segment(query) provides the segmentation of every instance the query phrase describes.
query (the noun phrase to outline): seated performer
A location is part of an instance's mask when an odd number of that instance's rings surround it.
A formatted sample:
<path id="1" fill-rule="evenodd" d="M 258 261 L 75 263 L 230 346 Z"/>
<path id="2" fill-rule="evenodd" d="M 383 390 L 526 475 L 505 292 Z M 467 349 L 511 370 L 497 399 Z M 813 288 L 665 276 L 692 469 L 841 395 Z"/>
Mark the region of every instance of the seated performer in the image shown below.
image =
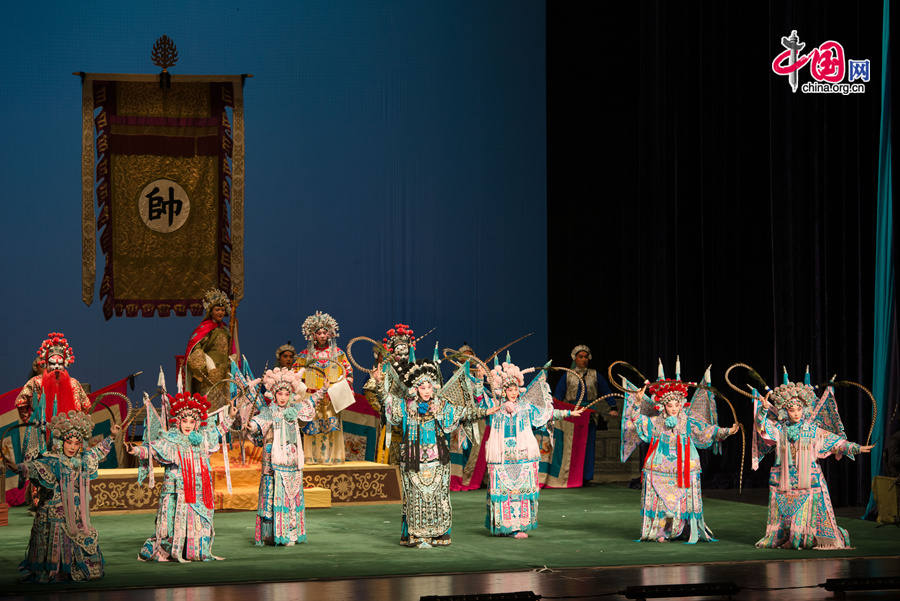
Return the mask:
<path id="1" fill-rule="evenodd" d="M 701 467 L 697 449 L 705 449 L 738 431 L 737 422 L 730 428 L 722 428 L 710 422 L 710 406 L 716 402 L 711 392 L 698 388 L 690 402 L 686 396 L 690 384 L 680 381 L 680 366 L 676 363 L 676 380 L 665 379 L 662 364 L 660 360 L 658 380 L 652 384 L 646 382 L 640 391 L 626 381 L 626 401 L 622 424 L 622 441 L 621 460 L 625 462 L 640 440 L 650 445 L 642 469 L 642 528 L 640 540 L 662 542 L 686 537 L 689 544 L 715 540 L 703 517 L 701 489 Z M 709 384 L 709 368 L 703 382 Z M 650 393 L 653 402 L 645 396 L 645 391 Z"/>
<path id="2" fill-rule="evenodd" d="M 308 347 L 300 351 L 294 362 L 293 369 L 299 371 L 308 365 L 314 369 L 305 369 L 304 381 L 310 394 L 327 385 L 326 381 L 331 384 L 337 383 L 343 377 L 352 389 L 353 375 L 352 368 L 343 351 L 337 347 L 335 340 L 339 335 L 339 326 L 337 321 L 327 313 L 317 311 L 305 319 L 301 327 L 304 336 L 308 342 Z M 311 464 L 334 464 L 343 463 L 345 459 L 344 439 L 341 418 L 335 410 L 330 397 L 327 393 L 316 402 L 316 417 L 303 427 L 304 439 L 304 454 Z"/>
<path id="3" fill-rule="evenodd" d="M 508 352 L 505 363 L 495 366 L 488 376 L 491 392 L 485 395 L 481 381 L 476 382 L 475 393 L 481 407 L 496 407 L 502 409 L 489 417 L 490 434 L 486 442 L 486 458 L 490 484 L 487 496 L 487 511 L 485 525 L 494 536 L 512 535 L 516 538 L 528 538 L 527 531 L 537 528 L 540 450 L 532 430 L 546 425 L 550 420 L 579 415 L 584 411 L 584 406 L 573 410 L 555 410 L 544 369 L 533 379 L 526 389 L 523 376 L 534 369 L 521 370 L 511 362 Z M 478 376 L 483 376 L 483 369 L 479 366 L 476 371 Z"/>
<path id="4" fill-rule="evenodd" d="M 217 450 L 238 409 L 230 405 L 228 415 L 223 414 L 218 425 L 207 425 L 209 404 L 206 398 L 198 394 L 178 393 L 170 403 L 171 429 L 163 431 L 149 423 L 153 413 L 148 411 L 148 429 L 157 432 L 142 446 L 128 446 L 128 452 L 149 463 L 152 472 L 152 460 L 165 466 L 165 477 L 160 494 L 155 534 L 146 540 L 139 552 L 139 559 L 147 561 L 176 561 L 180 562 L 220 560 L 225 558 L 212 555 L 214 503 L 213 479 L 208 455 Z"/>
<path id="5" fill-rule="evenodd" d="M 107 456 L 113 445 L 112 437 L 120 431 L 117 424 L 112 426 L 111 435 L 92 448 L 85 448 L 94 427 L 90 415 L 74 410 L 54 416 L 50 423 L 52 448 L 39 457 L 17 465 L 9 464 L 4 455 L 4 463 L 38 486 L 39 498 L 25 558 L 18 567 L 24 581 L 45 583 L 71 580 L 78 581 L 99 579 L 104 575 L 104 561 L 99 547 L 97 530 L 91 525 L 89 513 L 89 481 L 97 477 L 98 464 Z"/>
<path id="6" fill-rule="evenodd" d="M 25 436 L 22 446 L 25 460 L 33 460 L 46 450 L 47 440 L 37 425 L 41 422 L 48 422 L 58 414 L 66 414 L 69 410 L 89 411 L 91 403 L 81 384 L 69 375 L 67 369 L 74 361 L 74 353 L 63 333 L 51 332 L 37 351 L 37 360 L 41 373 L 29 379 L 16 398 L 15 404 L 22 422 L 34 424 L 25 428 Z"/>
<path id="7" fill-rule="evenodd" d="M 450 470 L 450 456 L 447 437 L 464 420 L 470 421 L 498 412 L 499 406 L 486 410 L 475 407 L 471 382 L 465 373 L 468 364 L 457 370 L 443 387 L 436 351 L 434 361 L 422 360 L 415 362 L 414 355 L 410 352 L 410 362 L 395 376 L 391 367 L 386 382 L 395 381 L 397 385 L 386 389 L 384 396 L 385 417 L 389 423 L 404 428 L 400 449 L 400 467 L 403 498 L 401 525 L 401 544 L 412 547 L 425 548 L 450 545 L 452 512 L 449 496 Z"/>
<path id="8" fill-rule="evenodd" d="M 755 394 L 755 424 L 752 467 L 757 470 L 760 456 L 775 447 L 777 454 L 770 472 L 768 516 L 765 536 L 756 543 L 757 547 L 808 549 L 841 549 L 850 547 L 849 533 L 837 524 L 826 482 L 817 460 L 833 454 L 839 459 L 843 453 L 852 458 L 859 453 L 868 453 L 874 446 L 861 446 L 846 439 L 835 401 L 833 387 L 829 385 L 817 403 L 815 390 L 809 383 L 808 371 L 805 384 L 789 383 L 786 371 L 783 384 L 770 391 L 761 399 Z"/>
<path id="9" fill-rule="evenodd" d="M 187 346 L 185 356 L 185 391 L 205 396 L 213 389 L 212 397 L 208 398 L 211 408 L 216 409 L 227 403 L 227 387 L 214 385 L 230 376 L 230 356 L 235 352 L 229 324 L 224 319 L 232 314 L 232 304 L 228 296 L 221 290 L 211 289 L 205 293 L 203 303 L 206 313 L 205 318 L 193 332 Z"/>
<path id="10" fill-rule="evenodd" d="M 303 476 L 304 455 L 298 420 L 309 421 L 315 419 L 315 403 L 324 396 L 327 385 L 310 398 L 302 394 L 306 391 L 301 372 L 294 372 L 288 367 L 280 367 L 265 372 L 262 378 L 268 396 L 272 396 L 274 400 L 243 427 L 250 433 L 255 445 L 263 448 L 255 537 L 255 545 L 279 545 L 292 546 L 306 540 Z"/>

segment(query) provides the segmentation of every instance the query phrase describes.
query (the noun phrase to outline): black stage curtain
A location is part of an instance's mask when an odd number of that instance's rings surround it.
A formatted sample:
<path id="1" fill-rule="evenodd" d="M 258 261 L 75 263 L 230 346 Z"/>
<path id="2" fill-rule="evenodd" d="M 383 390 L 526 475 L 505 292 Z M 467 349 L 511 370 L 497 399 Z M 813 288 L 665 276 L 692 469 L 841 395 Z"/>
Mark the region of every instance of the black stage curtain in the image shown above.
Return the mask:
<path id="1" fill-rule="evenodd" d="M 881 74 L 881 2 L 857 1 L 830 5 L 772 2 L 688 4 L 661 1 L 594 5 L 548 3 L 548 131 L 549 351 L 558 364 L 567 363 L 571 346 L 582 342 L 592 346 L 595 366 L 604 369 L 615 359 L 627 360 L 653 379 L 660 356 L 670 377 L 679 353 L 684 379 L 695 380 L 713 363 L 713 383 L 733 401 L 743 424 L 752 425 L 750 401 L 727 388 L 722 373 L 737 361 L 753 364 L 772 386 L 779 383 L 783 364 L 797 381 L 808 363 L 815 384 L 833 376 L 871 384 L 876 191 Z M 842 95 L 792 93 L 786 77 L 774 74 L 770 65 L 793 28 L 809 50 L 830 39 L 842 43 L 848 59 L 870 59 L 872 76 L 864 94 Z M 869 460 L 822 461 L 835 505 L 863 505 L 869 497 Z M 864 442 L 871 422 L 871 404 L 866 396 L 840 389 L 837 396 L 849 439 Z M 740 443 L 734 438 L 727 442 L 724 456 L 704 459 L 706 485 L 729 484 L 740 463 Z M 771 458 L 754 474 L 745 458 L 745 485 L 765 486 Z M 732 423 L 730 410 L 720 402 L 720 424 Z M 801 70 L 800 83 L 811 80 L 808 69 Z"/>

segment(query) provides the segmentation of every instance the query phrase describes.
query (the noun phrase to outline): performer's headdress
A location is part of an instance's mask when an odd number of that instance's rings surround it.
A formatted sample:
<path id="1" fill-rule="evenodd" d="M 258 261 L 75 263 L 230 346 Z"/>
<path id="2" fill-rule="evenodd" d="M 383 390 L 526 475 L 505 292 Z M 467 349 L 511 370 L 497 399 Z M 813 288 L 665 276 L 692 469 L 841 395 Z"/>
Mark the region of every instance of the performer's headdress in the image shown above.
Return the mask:
<path id="1" fill-rule="evenodd" d="M 301 393 L 305 388 L 303 381 L 303 375 L 301 371 L 294 372 L 291 368 L 284 368 L 276 367 L 265 372 L 262 378 L 265 389 L 273 395 L 279 390 L 286 390 L 291 393 Z"/>
<path id="2" fill-rule="evenodd" d="M 296 350 L 294 346 L 288 341 L 287 343 L 282 345 L 277 348 L 275 355 L 278 360 L 280 357 L 284 352 L 290 352 L 296 356 Z"/>
<path id="3" fill-rule="evenodd" d="M 207 426 L 208 412 L 210 404 L 206 397 L 196 393 L 192 395 L 186 392 L 181 392 L 176 395 L 170 403 L 171 409 L 170 423 L 174 424 L 179 420 L 185 417 L 191 417 L 200 422 L 199 426 Z"/>
<path id="4" fill-rule="evenodd" d="M 50 432 L 57 450 L 61 449 L 63 441 L 72 439 L 85 440 L 89 439 L 93 430 L 94 425 L 90 416 L 82 411 L 71 410 L 66 413 L 61 413 L 53 417 L 50 423 Z"/>
<path id="5" fill-rule="evenodd" d="M 651 396 L 655 405 L 656 410 L 661 412 L 666 404 L 673 402 L 679 402 L 683 408 L 691 403 L 687 397 L 688 385 L 682 382 L 680 376 L 680 358 L 676 358 L 676 379 L 666 379 L 661 359 L 659 360 L 657 381 L 648 386 L 648 392 Z"/>
<path id="6" fill-rule="evenodd" d="M 224 307 L 226 311 L 226 315 L 231 316 L 232 310 L 232 306 L 231 301 L 224 291 L 214 288 L 206 291 L 203 298 L 203 305 L 207 319 L 210 316 L 212 309 L 218 306 Z"/>
<path id="7" fill-rule="evenodd" d="M 573 348 L 570 354 L 571 359 L 574 361 L 578 353 L 583 351 L 587 353 L 588 360 L 592 360 L 592 356 L 590 348 L 586 345 L 580 344 Z"/>
<path id="8" fill-rule="evenodd" d="M 67 367 L 74 362 L 74 353 L 63 333 L 57 332 L 51 332 L 41 345 L 37 352 L 39 364 L 43 367 L 49 367 L 49 357 L 56 355 L 61 356 L 63 360 L 63 365 L 59 367 Z"/>
<path id="9" fill-rule="evenodd" d="M 415 389 L 420 385 L 426 381 L 430 381 L 435 390 L 440 388 L 442 380 L 439 365 L 439 361 L 434 360 L 421 359 L 415 362 L 407 364 L 401 367 L 401 371 L 400 375 L 406 388 L 408 389 L 410 396 L 415 395 Z"/>
<path id="10" fill-rule="evenodd" d="M 816 392 L 814 388 L 808 384 L 802 384 L 798 382 L 788 382 L 787 370 L 784 373 L 784 383 L 777 387 L 772 392 L 772 403 L 780 414 L 785 411 L 790 407 L 798 406 L 806 410 L 810 409 L 816 402 Z"/>
<path id="11" fill-rule="evenodd" d="M 386 335 L 383 339 L 383 344 L 384 348 L 390 355 L 394 355 L 398 345 L 402 344 L 406 345 L 409 350 L 415 350 L 415 344 L 414 331 L 406 324 L 399 323 L 387 330 Z"/>
<path id="12" fill-rule="evenodd" d="M 328 331 L 330 339 L 338 338 L 339 334 L 339 327 L 338 323 L 330 314 L 317 310 L 314 314 L 307 317 L 301 325 L 301 330 L 306 340 L 312 343 L 315 339 L 314 335 L 318 330 L 323 329 Z"/>
<path id="13" fill-rule="evenodd" d="M 503 394 L 507 388 L 515 386 L 519 388 L 520 392 L 524 392 L 524 377 L 523 373 L 518 366 L 509 362 L 509 357 L 507 354 L 507 360 L 499 365 L 495 365 L 489 374 L 489 380 L 490 386 L 495 396 L 499 396 Z"/>
<path id="14" fill-rule="evenodd" d="M 464 354 L 468 354 L 475 355 L 475 353 L 473 347 L 467 343 L 463 342 L 465 343 L 458 349 L 459 353 Z"/>

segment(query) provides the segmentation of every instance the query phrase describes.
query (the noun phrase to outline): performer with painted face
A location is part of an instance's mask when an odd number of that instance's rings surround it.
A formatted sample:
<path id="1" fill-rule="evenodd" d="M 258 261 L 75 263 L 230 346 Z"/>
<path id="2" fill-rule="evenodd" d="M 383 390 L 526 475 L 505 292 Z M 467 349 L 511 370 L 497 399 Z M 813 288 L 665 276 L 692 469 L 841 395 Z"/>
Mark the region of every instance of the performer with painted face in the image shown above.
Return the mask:
<path id="1" fill-rule="evenodd" d="M 73 410 L 55 415 L 50 422 L 51 448 L 40 457 L 17 465 L 11 465 L 4 456 L 4 463 L 38 486 L 40 499 L 35 515 L 25 558 L 18 567 L 24 581 L 35 582 L 81 581 L 102 578 L 104 561 L 99 547 L 97 530 L 92 526 L 89 513 L 90 481 L 97 477 L 98 465 L 109 453 L 119 428 L 117 424 L 112 426 L 111 435 L 92 448 L 86 448 L 93 429 L 93 423 L 89 415 Z"/>
<path id="2" fill-rule="evenodd" d="M 306 541 L 303 477 L 304 453 L 298 420 L 309 422 L 316 418 L 315 404 L 325 395 L 327 383 L 311 397 L 307 395 L 302 372 L 294 372 L 288 367 L 278 367 L 264 373 L 262 380 L 271 402 L 244 426 L 250 434 L 255 445 L 263 448 L 255 537 L 255 545 L 280 545 L 291 546 Z"/>
<path id="3" fill-rule="evenodd" d="M 383 340 L 381 349 L 374 349 L 376 363 L 363 387 L 364 394 L 370 405 L 381 415 L 382 423 L 378 436 L 376 462 L 398 465 L 400 461 L 400 442 L 402 438 L 402 430 L 400 426 L 387 424 L 384 414 L 384 379 L 388 364 L 392 369 L 391 373 L 399 373 L 408 365 L 410 351 L 414 353 L 416 342 L 413 330 L 406 324 L 399 323 L 388 329 Z"/>
<path id="4" fill-rule="evenodd" d="M 448 437 L 463 421 L 471 421 L 495 413 L 499 407 L 484 410 L 475 406 L 473 388 L 466 363 L 443 385 L 436 348 L 433 360 L 415 361 L 414 352 L 410 351 L 410 360 L 397 374 L 390 365 L 386 367 L 384 398 L 385 417 L 388 423 L 403 428 L 400 449 L 400 466 L 403 495 L 403 512 L 401 522 L 401 544 L 423 548 L 449 545 L 451 541 L 452 512 L 449 495 L 450 471 L 450 457 Z"/>
<path id="5" fill-rule="evenodd" d="M 187 391 L 205 396 L 213 389 L 213 393 L 208 399 L 212 408 L 216 409 L 228 402 L 227 387 L 214 385 L 230 376 L 230 357 L 235 351 L 230 328 L 225 318 L 232 315 L 232 302 L 222 290 L 212 289 L 205 293 L 203 303 L 206 313 L 205 318 L 193 332 L 187 346 L 185 356 L 186 373 L 185 386 Z"/>
<path id="6" fill-rule="evenodd" d="M 22 422 L 30 425 L 26 428 L 22 447 L 25 460 L 31 460 L 36 458 L 47 449 L 48 436 L 40 425 L 48 423 L 58 414 L 65 414 L 72 410 L 89 412 L 91 403 L 81 384 L 69 375 L 67 369 L 74 361 L 74 353 L 63 333 L 51 332 L 41 345 L 37 352 L 37 363 L 42 373 L 29 379 L 16 398 L 15 404 Z"/>
<path id="7" fill-rule="evenodd" d="M 782 384 L 761 398 L 754 388 L 755 429 L 752 450 L 752 468 L 757 470 L 760 457 L 774 448 L 777 456 L 770 472 L 768 518 L 765 536 L 756 543 L 757 547 L 776 547 L 800 549 L 840 549 L 850 547 L 849 533 L 837 524 L 826 482 L 817 460 L 833 454 L 839 459 L 845 454 L 852 458 L 861 453 L 869 453 L 873 446 L 864 446 L 848 441 L 838 412 L 832 382 L 827 385 L 821 398 L 817 399 L 815 389 L 810 385 L 808 369 L 804 384 L 789 382 L 786 370 Z"/>
<path id="8" fill-rule="evenodd" d="M 153 471 L 153 461 L 162 464 L 165 469 L 165 476 L 160 495 L 155 534 L 146 540 L 139 552 L 139 559 L 147 561 L 175 561 L 182 562 L 219 560 L 224 558 L 213 555 L 214 530 L 213 521 L 215 502 L 209 455 L 217 450 L 238 409 L 230 405 L 227 414 L 223 408 L 216 417 L 208 415 L 209 401 L 201 395 L 181 392 L 170 401 L 170 430 L 164 431 L 147 399 L 147 421 L 145 428 L 148 433 L 146 443 L 142 446 L 127 445 L 129 453 L 137 456 L 142 462 L 139 472 L 139 480 Z"/>
<path id="9" fill-rule="evenodd" d="M 337 347 L 335 340 L 339 335 L 339 326 L 337 321 L 327 313 L 317 311 L 303 322 L 301 329 L 308 343 L 307 348 L 300 351 L 294 362 L 293 368 L 296 372 L 304 369 L 304 382 L 310 394 L 344 380 L 352 390 L 353 378 L 352 368 L 343 351 Z M 337 412 L 344 407 L 336 409 L 331 396 L 338 388 L 334 388 L 330 393 L 325 393 L 316 403 L 316 417 L 303 427 L 304 439 L 304 453 L 310 463 L 321 464 L 332 464 L 343 463 L 345 459 L 344 439 L 341 419 Z"/>
<path id="10" fill-rule="evenodd" d="M 573 410 L 557 410 L 553 408 L 553 402 L 544 368 L 525 388 L 524 374 L 532 372 L 534 368 L 522 370 L 512 363 L 508 352 L 506 360 L 502 365 L 496 363 L 492 371 L 487 373 L 491 392 L 484 391 L 479 377 L 475 385 L 475 393 L 480 406 L 501 409 L 488 418 L 491 430 L 486 443 L 486 458 L 490 484 L 487 497 L 487 512 L 485 525 L 493 535 L 528 538 L 527 532 L 537 527 L 540 449 L 532 430 L 546 425 L 550 420 L 579 415 L 584 411 L 584 406 Z M 477 376 L 484 376 L 481 366 L 476 369 Z"/>
<path id="11" fill-rule="evenodd" d="M 666 379 L 660 360 L 657 381 L 651 384 L 645 381 L 640 390 L 623 378 L 626 392 L 625 407 L 622 420 L 622 437 L 621 460 L 625 462 L 640 441 L 649 444 L 642 471 L 642 527 L 640 540 L 663 542 L 685 537 L 688 543 L 715 540 L 703 517 L 701 489 L 701 466 L 697 450 L 708 448 L 739 430 L 737 421 L 730 429 L 716 426 L 717 417 L 714 394 L 709 390 L 710 372 L 709 367 L 700 386 L 689 402 L 687 395 L 689 387 L 698 385 L 680 381 L 680 362 L 676 362 L 676 379 Z"/>

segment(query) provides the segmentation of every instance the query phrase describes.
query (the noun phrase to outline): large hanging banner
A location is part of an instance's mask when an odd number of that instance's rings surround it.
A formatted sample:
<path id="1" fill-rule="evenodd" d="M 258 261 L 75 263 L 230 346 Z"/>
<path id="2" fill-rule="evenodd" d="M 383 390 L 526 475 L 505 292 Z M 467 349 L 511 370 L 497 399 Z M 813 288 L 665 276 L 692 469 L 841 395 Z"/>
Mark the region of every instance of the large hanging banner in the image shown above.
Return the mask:
<path id="1" fill-rule="evenodd" d="M 171 75 L 171 87 L 161 87 L 159 75 L 87 74 L 83 75 L 82 200 L 83 268 L 83 302 L 91 305 L 96 274 L 95 231 L 100 233 L 100 248 L 106 260 L 99 292 L 105 317 L 169 315 L 201 315 L 203 291 L 213 287 L 229 292 L 236 302 L 243 297 L 243 216 L 244 154 L 242 76 L 199 76 Z M 98 213 L 94 209 L 95 190 Z"/>

